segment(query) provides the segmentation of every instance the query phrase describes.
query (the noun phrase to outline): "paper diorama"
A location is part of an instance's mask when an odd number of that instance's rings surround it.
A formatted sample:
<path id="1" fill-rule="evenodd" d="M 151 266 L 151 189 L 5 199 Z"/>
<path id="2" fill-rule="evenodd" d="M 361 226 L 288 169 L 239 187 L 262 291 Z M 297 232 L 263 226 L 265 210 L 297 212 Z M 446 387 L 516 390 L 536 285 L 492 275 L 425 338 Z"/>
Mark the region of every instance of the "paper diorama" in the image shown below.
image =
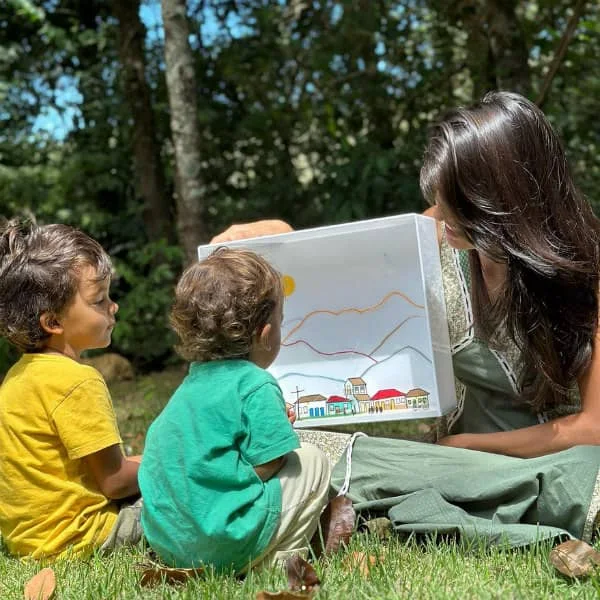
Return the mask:
<path id="1" fill-rule="evenodd" d="M 228 247 L 243 247 L 262 255 L 281 273 L 285 297 L 280 353 L 269 370 L 278 381 L 287 404 L 293 407 L 297 416 L 295 427 L 319 427 L 342 424 L 434 417 L 447 413 L 456 406 L 455 392 L 444 301 L 435 220 L 420 215 L 409 214 L 312 229 L 227 243 Z M 199 259 L 207 257 L 217 246 L 199 246 Z"/>

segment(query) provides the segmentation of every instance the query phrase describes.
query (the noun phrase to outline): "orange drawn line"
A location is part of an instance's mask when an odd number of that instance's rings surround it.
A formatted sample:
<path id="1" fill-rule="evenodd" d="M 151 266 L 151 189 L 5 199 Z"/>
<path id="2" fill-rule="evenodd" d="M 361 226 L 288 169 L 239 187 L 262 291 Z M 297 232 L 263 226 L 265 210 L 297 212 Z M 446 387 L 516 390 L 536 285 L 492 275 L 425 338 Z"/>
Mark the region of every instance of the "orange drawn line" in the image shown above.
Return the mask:
<path id="1" fill-rule="evenodd" d="M 387 302 L 388 299 L 393 296 L 399 296 L 405 300 L 414 307 L 422 309 L 423 306 L 416 303 L 403 293 L 396 291 L 392 291 L 385 296 L 381 301 L 374 305 L 363 309 L 353 308 L 342 309 L 338 311 L 324 310 L 316 310 L 309 313 L 286 335 L 283 341 L 284 342 L 298 330 L 305 322 L 310 317 L 317 314 L 329 314 L 337 316 L 347 312 L 355 312 L 361 314 L 373 311 L 377 309 Z"/>
<path id="2" fill-rule="evenodd" d="M 381 341 L 369 354 L 373 354 L 397 331 L 408 321 L 415 318 L 423 318 L 422 315 L 412 315 L 403 320 L 403 321 L 385 336 Z"/>
<path id="3" fill-rule="evenodd" d="M 285 347 L 290 347 L 295 345 L 299 343 L 303 343 L 310 348 L 319 355 L 330 356 L 345 354 L 354 354 L 362 356 L 368 358 L 377 364 L 378 361 L 371 356 L 367 354 L 358 351 L 344 350 L 333 352 L 324 352 L 319 350 L 313 346 L 305 340 L 298 340 L 291 343 L 282 343 L 281 345 Z"/>

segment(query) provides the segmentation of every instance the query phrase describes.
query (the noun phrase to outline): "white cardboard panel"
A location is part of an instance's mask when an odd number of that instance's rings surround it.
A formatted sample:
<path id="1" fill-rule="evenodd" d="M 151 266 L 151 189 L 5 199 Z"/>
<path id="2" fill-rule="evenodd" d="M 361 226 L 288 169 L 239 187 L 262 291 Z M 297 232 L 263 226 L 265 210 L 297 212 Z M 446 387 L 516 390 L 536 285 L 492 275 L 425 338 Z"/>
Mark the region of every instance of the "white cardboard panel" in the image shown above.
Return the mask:
<path id="1" fill-rule="evenodd" d="M 435 221 L 421 215 L 408 214 L 306 230 L 227 243 L 228 247 L 241 247 L 252 250 L 263 256 L 282 274 L 287 292 L 282 329 L 282 346 L 278 358 L 269 370 L 279 382 L 286 402 L 294 407 L 297 416 L 296 427 L 318 427 L 342 424 L 434 417 L 447 413 L 456 406 L 456 402 Z M 217 246 L 206 245 L 198 248 L 200 260 L 209 255 Z"/>

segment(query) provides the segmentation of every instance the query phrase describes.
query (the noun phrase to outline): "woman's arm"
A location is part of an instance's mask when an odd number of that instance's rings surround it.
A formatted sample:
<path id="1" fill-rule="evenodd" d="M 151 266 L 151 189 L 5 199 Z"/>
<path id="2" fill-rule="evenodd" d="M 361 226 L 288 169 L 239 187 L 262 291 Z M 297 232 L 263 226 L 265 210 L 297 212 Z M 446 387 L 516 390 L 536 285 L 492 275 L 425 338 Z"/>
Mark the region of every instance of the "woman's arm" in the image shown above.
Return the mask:
<path id="1" fill-rule="evenodd" d="M 122 499 L 139 493 L 138 477 L 137 477 L 141 457 L 132 457 L 128 458 L 124 456 L 118 443 L 83 458 L 85 459 L 101 491 L 109 499 Z"/>
<path id="2" fill-rule="evenodd" d="M 512 431 L 486 434 L 463 434 L 451 435 L 441 439 L 439 444 L 521 457 L 534 457 L 548 454 L 579 445 L 600 445 L 600 335 L 597 331 L 590 365 L 579 381 L 582 410 L 578 413 L 562 417 L 537 425 Z"/>

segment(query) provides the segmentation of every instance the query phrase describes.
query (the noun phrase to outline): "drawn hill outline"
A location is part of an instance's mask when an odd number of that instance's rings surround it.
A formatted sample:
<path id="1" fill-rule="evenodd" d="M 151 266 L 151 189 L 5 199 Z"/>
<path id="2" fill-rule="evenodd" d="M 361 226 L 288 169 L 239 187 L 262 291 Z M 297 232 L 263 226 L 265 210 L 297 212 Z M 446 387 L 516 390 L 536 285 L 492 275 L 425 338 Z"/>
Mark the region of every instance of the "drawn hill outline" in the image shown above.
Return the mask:
<path id="1" fill-rule="evenodd" d="M 320 356 L 335 356 L 347 354 L 350 354 L 370 359 L 376 364 L 383 362 L 378 360 L 373 357 L 373 354 L 385 344 L 404 324 L 413 319 L 420 318 L 424 318 L 424 315 L 410 315 L 404 319 L 390 331 L 386 333 L 380 342 L 369 352 L 361 352 L 357 350 L 351 350 L 347 349 L 328 352 L 320 350 L 307 341 L 308 340 L 299 339 L 289 343 L 282 342 L 281 344 L 282 348 L 289 348 L 299 344 L 303 344 Z"/>
<path id="2" fill-rule="evenodd" d="M 365 377 L 371 369 L 381 365 L 386 362 L 393 359 L 408 349 L 413 351 L 426 361 L 427 363 L 432 364 L 432 360 L 418 349 L 410 345 L 406 345 L 379 362 L 368 367 L 359 374 L 354 375 L 358 377 Z M 346 380 L 337 378 L 314 374 L 302 373 L 291 371 L 276 377 L 278 381 L 283 380 L 289 377 L 293 376 L 311 378 L 326 379 L 337 382 L 343 382 Z"/>
<path id="3" fill-rule="evenodd" d="M 282 340 L 282 345 L 294 334 L 302 328 L 311 317 L 321 314 L 328 314 L 334 316 L 338 316 L 347 313 L 354 312 L 360 315 L 366 313 L 375 312 L 382 307 L 393 297 L 399 297 L 418 309 L 424 310 L 424 306 L 415 302 L 406 294 L 397 290 L 389 292 L 379 301 L 375 304 L 364 308 L 356 308 L 352 307 L 338 310 L 320 309 L 313 310 L 301 318 L 300 322 L 289 331 Z"/>

